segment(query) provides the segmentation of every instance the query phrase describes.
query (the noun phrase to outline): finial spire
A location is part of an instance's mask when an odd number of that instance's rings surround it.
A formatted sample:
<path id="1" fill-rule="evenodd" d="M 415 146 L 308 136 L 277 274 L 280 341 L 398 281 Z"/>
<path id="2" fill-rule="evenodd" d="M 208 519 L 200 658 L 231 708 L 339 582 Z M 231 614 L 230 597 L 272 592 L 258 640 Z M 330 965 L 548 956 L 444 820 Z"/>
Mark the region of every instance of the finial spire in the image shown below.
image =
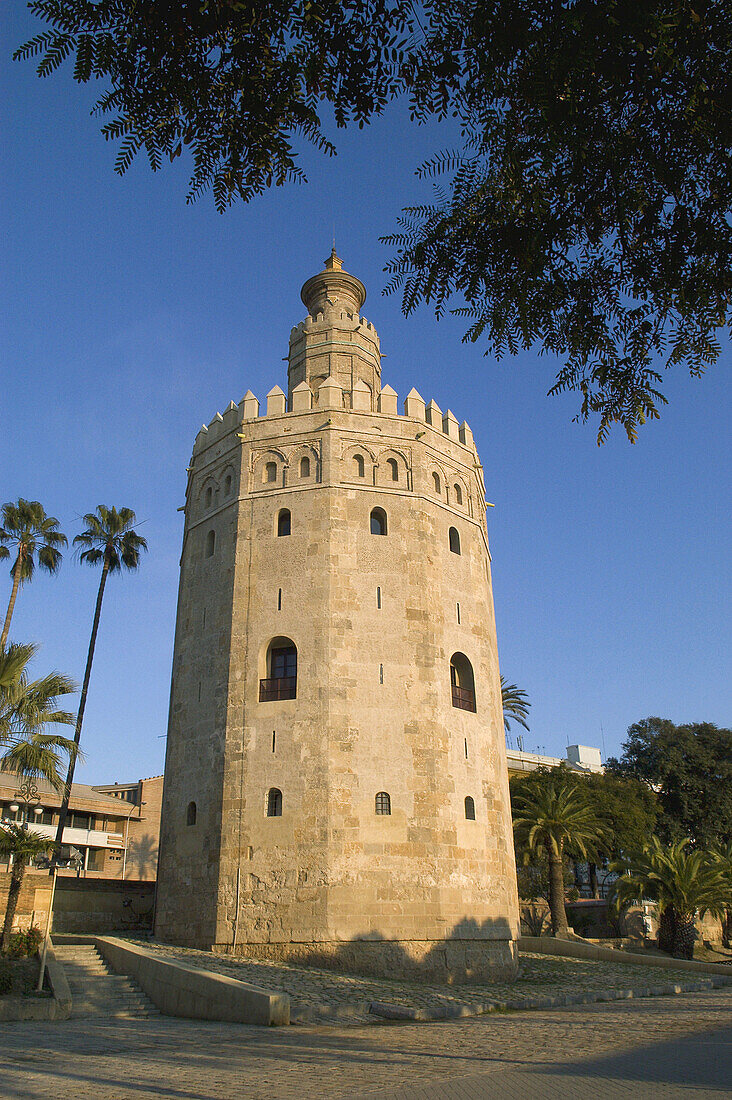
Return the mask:
<path id="1" fill-rule="evenodd" d="M 325 269 L 331 271 L 341 271 L 343 262 L 342 259 L 337 256 L 335 245 L 335 241 L 330 255 L 325 262 Z"/>

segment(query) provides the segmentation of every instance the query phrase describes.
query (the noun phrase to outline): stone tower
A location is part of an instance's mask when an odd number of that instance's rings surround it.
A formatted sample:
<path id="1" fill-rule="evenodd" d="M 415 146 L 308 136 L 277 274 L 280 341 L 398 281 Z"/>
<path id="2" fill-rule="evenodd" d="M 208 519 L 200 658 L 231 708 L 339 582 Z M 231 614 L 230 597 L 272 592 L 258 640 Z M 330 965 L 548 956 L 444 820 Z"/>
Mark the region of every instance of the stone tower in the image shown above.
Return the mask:
<path id="1" fill-rule="evenodd" d="M 288 396 L 276 385 L 268 394 L 264 414 L 251 391 L 199 431 L 189 465 L 163 801 L 156 935 L 169 941 L 261 957 L 300 959 L 372 973 L 441 976 L 457 980 L 515 973 L 518 914 L 482 471 L 469 427 L 411 390 L 399 414 L 395 390 L 381 386 L 380 344 L 373 326 L 360 314 L 366 295 L 362 282 L 345 272 L 334 249 L 323 270 L 301 288 L 308 315 L 290 334 Z"/>

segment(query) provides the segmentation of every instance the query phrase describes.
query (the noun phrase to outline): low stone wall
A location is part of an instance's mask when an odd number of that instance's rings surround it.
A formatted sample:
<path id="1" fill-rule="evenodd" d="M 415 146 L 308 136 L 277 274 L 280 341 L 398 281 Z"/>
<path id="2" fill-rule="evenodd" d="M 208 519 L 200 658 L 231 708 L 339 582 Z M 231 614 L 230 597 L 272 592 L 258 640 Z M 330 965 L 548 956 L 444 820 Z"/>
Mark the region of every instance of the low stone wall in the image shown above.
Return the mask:
<path id="1" fill-rule="evenodd" d="M 725 975 L 732 979 L 732 966 L 722 963 L 709 963 L 700 961 L 682 960 L 666 956 L 628 952 L 589 943 L 576 939 L 557 939 L 550 937 L 536 937 L 522 936 L 519 942 L 519 951 L 550 955 L 650 966 L 664 969 L 687 970 L 692 972 Z"/>
<path id="2" fill-rule="evenodd" d="M 31 1020 L 40 1021 L 50 1021 L 66 1019 L 70 1016 L 72 1005 L 71 993 L 63 969 L 56 958 L 52 945 L 49 944 L 46 960 L 46 973 L 53 997 L 41 996 L 8 996 L 0 997 L 0 1022 L 23 1021 Z"/>
<path id="3" fill-rule="evenodd" d="M 54 903 L 53 931 L 57 933 L 82 933 L 103 934 L 108 932 L 137 931 L 150 931 L 152 924 L 155 883 L 151 882 L 58 878 Z"/>
<path id="4" fill-rule="evenodd" d="M 227 976 L 199 969 L 183 962 L 159 957 L 136 945 L 111 937 L 96 937 L 94 942 L 107 963 L 117 972 L 130 975 L 163 1013 L 173 1016 L 271 1026 L 286 1025 L 290 1023 L 290 1000 L 286 994 L 270 993 Z"/>

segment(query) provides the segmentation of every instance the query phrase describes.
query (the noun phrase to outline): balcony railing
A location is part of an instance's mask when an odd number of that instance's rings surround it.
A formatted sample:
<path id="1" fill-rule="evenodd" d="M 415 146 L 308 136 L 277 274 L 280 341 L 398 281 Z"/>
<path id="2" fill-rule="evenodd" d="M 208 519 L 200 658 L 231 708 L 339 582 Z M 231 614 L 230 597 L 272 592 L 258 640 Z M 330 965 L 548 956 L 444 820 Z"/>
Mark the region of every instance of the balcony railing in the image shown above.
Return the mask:
<path id="1" fill-rule="evenodd" d="M 296 698 L 296 693 L 297 677 L 285 677 L 265 679 L 260 679 L 259 696 L 259 701 L 266 701 L 292 699 Z"/>
<path id="2" fill-rule="evenodd" d="M 474 690 L 463 688 L 453 684 L 452 687 L 452 706 L 464 710 L 474 712 L 476 711 Z"/>

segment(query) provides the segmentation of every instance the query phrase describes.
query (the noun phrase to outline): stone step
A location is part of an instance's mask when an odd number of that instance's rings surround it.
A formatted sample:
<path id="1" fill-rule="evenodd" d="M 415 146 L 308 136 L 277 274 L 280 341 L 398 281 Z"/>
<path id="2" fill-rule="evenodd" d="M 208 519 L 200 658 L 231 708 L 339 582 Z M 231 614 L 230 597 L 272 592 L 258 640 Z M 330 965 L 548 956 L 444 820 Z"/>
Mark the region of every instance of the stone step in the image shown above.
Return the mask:
<path id="1" fill-rule="evenodd" d="M 55 949 L 56 956 L 64 968 L 72 997 L 72 1016 L 76 1018 L 92 1017 L 117 1018 L 140 1018 L 158 1016 L 160 1012 L 139 987 L 129 976 L 117 974 L 111 970 L 93 945 L 58 945 Z"/>

